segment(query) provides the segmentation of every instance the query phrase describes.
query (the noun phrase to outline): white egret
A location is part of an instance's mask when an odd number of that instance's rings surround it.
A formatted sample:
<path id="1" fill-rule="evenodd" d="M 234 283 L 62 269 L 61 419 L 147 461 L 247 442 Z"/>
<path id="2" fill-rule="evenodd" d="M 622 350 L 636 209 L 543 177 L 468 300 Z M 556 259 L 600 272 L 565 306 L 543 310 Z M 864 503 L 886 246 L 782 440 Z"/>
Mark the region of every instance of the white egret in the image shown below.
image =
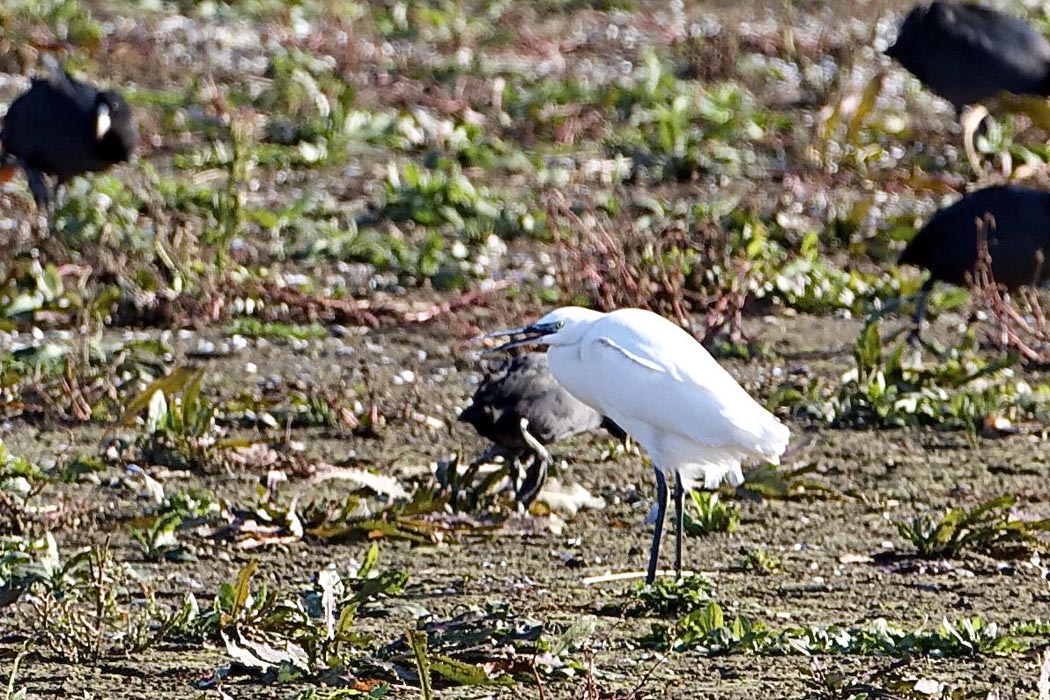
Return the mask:
<path id="1" fill-rule="evenodd" d="M 707 488 L 715 488 L 725 479 L 736 486 L 743 481 L 740 461 L 754 456 L 777 463 L 790 438 L 790 430 L 754 400 L 740 386 L 691 335 L 673 323 L 650 311 L 630 308 L 604 313 L 578 307 L 563 307 L 548 314 L 532 325 L 488 334 L 492 337 L 525 335 L 495 348 L 499 350 L 529 344 L 547 344 L 550 370 L 557 380 L 576 398 L 613 420 L 649 453 L 657 480 L 657 512 L 646 582 L 651 584 L 655 578 L 668 497 L 667 477 L 673 477 L 676 526 L 675 568 L 680 573 L 682 565 L 682 537 L 685 490 L 700 482 Z"/>

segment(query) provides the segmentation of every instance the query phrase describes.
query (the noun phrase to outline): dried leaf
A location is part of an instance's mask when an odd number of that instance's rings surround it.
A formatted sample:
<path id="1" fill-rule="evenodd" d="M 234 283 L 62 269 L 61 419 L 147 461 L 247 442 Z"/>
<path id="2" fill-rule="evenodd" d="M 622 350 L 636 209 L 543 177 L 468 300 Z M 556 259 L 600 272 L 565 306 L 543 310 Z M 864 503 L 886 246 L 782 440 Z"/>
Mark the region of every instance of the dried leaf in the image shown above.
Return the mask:
<path id="1" fill-rule="evenodd" d="M 376 474 L 367 470 L 341 467 L 329 464 L 321 463 L 316 466 L 316 473 L 309 479 L 310 483 L 317 483 L 333 479 L 344 480 L 354 482 L 363 488 L 368 489 L 379 495 L 386 496 L 397 499 L 408 498 L 409 494 L 395 477 Z"/>

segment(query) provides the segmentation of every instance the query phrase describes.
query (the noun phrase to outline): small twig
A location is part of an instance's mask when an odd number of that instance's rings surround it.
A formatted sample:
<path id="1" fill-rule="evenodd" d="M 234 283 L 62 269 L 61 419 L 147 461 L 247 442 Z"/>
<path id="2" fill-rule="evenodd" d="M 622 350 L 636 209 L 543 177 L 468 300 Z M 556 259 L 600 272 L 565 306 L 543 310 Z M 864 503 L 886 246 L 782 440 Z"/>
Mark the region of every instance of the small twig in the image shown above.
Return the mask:
<path id="1" fill-rule="evenodd" d="M 627 695 L 628 698 L 636 698 L 642 689 L 651 679 L 657 668 L 667 660 L 667 656 L 662 655 L 656 659 L 656 660 L 643 675 L 633 689 Z"/>
<path id="2" fill-rule="evenodd" d="M 15 688 L 16 680 L 19 667 L 24 658 L 31 653 L 28 641 L 25 647 L 16 655 L 13 661 L 7 687 L 5 698 L 11 699 L 16 697 Z"/>
<path id="3" fill-rule="evenodd" d="M 532 673 L 538 690 L 539 700 L 546 700 L 545 687 L 540 676 L 539 672 L 535 663 L 535 657 L 530 665 Z"/>
<path id="4" fill-rule="evenodd" d="M 1047 334 L 1042 309 L 1034 290 L 1026 290 L 1025 296 L 1035 319 L 1034 324 L 1029 322 L 1006 297 L 1005 287 L 995 281 L 987 233 L 995 229 L 994 217 L 986 215 L 976 221 L 978 240 L 977 258 L 970 281 L 975 294 L 983 298 L 990 313 L 998 327 L 1000 345 L 1016 350 L 1025 360 L 1040 363 L 1050 362 L 1050 338 Z M 1038 267 L 1035 278 L 1039 277 Z"/>
<path id="5" fill-rule="evenodd" d="M 108 593 L 105 583 L 105 566 L 108 556 L 110 537 L 107 536 L 101 548 L 96 550 L 96 558 L 97 567 L 95 587 L 96 602 L 95 657 L 100 658 L 102 654 L 102 645 L 104 636 L 105 600 Z"/>
<path id="6" fill-rule="evenodd" d="M 587 672 L 585 680 L 585 698 L 588 700 L 599 700 L 599 694 L 594 679 L 594 655 L 592 651 L 589 655 L 588 660 Z"/>

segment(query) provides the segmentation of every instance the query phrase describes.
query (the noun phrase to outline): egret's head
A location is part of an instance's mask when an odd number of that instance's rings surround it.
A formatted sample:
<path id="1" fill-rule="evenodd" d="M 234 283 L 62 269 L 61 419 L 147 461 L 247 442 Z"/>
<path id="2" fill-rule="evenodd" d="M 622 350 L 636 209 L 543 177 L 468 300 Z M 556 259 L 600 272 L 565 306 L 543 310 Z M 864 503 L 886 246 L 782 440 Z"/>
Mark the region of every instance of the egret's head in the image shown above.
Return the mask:
<path id="1" fill-rule="evenodd" d="M 576 344 L 586 331 L 591 323 L 604 315 L 600 312 L 580 307 L 562 307 L 549 313 L 531 325 L 487 334 L 486 338 L 522 335 L 526 337 L 505 343 L 492 350 L 497 351 L 530 344 L 541 344 L 551 346 L 562 346 Z"/>

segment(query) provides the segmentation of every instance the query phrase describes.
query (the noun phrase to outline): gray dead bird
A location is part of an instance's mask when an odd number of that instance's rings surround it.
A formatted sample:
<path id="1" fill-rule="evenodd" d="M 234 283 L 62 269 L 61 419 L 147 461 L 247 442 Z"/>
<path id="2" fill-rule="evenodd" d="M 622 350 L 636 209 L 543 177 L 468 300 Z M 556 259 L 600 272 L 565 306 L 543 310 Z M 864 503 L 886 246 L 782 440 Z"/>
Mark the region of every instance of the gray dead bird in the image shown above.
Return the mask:
<path id="1" fill-rule="evenodd" d="M 544 483 L 553 460 L 545 446 L 602 427 L 619 440 L 626 435 L 616 424 L 573 397 L 550 374 L 546 353 L 531 352 L 515 357 L 503 364 L 478 387 L 469 406 L 460 413 L 459 420 L 473 425 L 479 434 L 495 444 L 476 460 L 476 465 L 502 454 L 510 468 L 515 482 L 517 499 L 527 507 L 535 500 Z M 520 479 L 520 459 L 530 457 L 524 479 Z"/>
<path id="2" fill-rule="evenodd" d="M 1050 42 L 1022 20 L 981 5 L 946 2 L 932 2 L 913 8 L 902 23 L 895 43 L 885 51 L 934 92 L 951 102 L 959 113 L 965 105 L 983 101 L 1005 91 L 1020 95 L 1050 95 Z"/>
<path id="3" fill-rule="evenodd" d="M 957 202 L 936 212 L 910 242 L 900 256 L 899 263 L 913 265 L 929 270 L 930 276 L 921 289 L 910 340 L 918 340 L 928 295 L 937 280 L 963 286 L 969 285 L 977 263 L 979 234 L 986 237 L 994 281 L 1011 291 L 1025 285 L 1034 285 L 1050 277 L 1050 192 L 1010 185 L 985 188 L 968 194 Z"/>
<path id="4" fill-rule="evenodd" d="M 101 171 L 130 158 L 138 141 L 138 130 L 130 107 L 117 92 L 99 89 L 71 77 L 57 61 L 50 59 L 45 62 L 49 70 L 47 78 L 34 78 L 29 89 L 11 103 L 0 127 L 0 163 L 8 168 L 19 166 L 23 169 L 38 209 L 49 214 L 61 186 L 73 177 L 89 172 Z M 46 176 L 54 178 L 54 187 L 48 187 Z"/>

